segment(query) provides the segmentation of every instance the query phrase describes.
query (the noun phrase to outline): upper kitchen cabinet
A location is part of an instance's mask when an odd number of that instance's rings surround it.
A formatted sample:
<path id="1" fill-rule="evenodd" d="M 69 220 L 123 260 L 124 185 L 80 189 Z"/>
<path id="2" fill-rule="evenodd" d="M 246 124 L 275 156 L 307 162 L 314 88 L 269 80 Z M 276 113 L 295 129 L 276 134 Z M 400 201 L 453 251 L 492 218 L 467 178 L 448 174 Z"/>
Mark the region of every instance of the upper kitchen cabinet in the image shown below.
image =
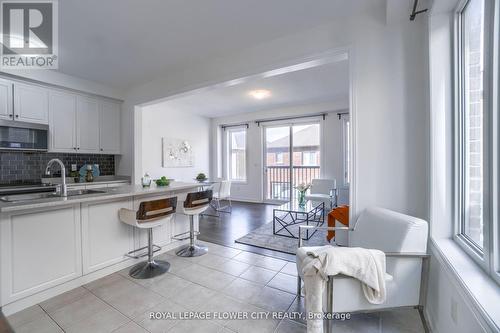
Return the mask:
<path id="1" fill-rule="evenodd" d="M 13 113 L 12 94 L 12 90 L 13 84 L 11 81 L 0 79 L 0 119 L 11 120 L 13 119 Z"/>
<path id="2" fill-rule="evenodd" d="M 48 89 L 36 85 L 14 82 L 14 120 L 33 123 L 48 124 L 49 122 L 48 110 L 49 106 L 49 93 Z"/>
<path id="3" fill-rule="evenodd" d="M 110 154 L 120 154 L 120 129 L 121 125 L 120 108 L 120 104 L 114 102 L 106 101 L 102 101 L 99 103 L 100 123 L 100 152 Z"/>
<path id="4" fill-rule="evenodd" d="M 50 143 L 50 151 L 59 152 L 76 152 L 77 150 L 76 126 L 77 108 L 77 96 L 74 94 L 57 91 L 51 91 L 49 94 L 49 121 Z"/>
<path id="5" fill-rule="evenodd" d="M 77 96 L 77 101 L 77 152 L 82 153 L 93 153 L 100 152 L 99 125 L 100 120 L 99 111 L 99 101 L 93 98 L 81 96 Z"/>

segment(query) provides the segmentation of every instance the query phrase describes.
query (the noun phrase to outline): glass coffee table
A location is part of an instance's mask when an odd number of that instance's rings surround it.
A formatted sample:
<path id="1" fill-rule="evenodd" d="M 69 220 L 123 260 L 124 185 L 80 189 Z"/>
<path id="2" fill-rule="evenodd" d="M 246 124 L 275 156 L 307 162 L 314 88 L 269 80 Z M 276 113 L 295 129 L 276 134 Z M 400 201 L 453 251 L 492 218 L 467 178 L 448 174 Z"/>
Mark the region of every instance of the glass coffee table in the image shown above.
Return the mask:
<path id="1" fill-rule="evenodd" d="M 286 237 L 298 239 L 299 237 L 299 225 L 305 225 L 322 226 L 324 223 L 325 212 L 324 211 L 324 202 L 307 200 L 304 206 L 300 207 L 297 200 L 292 200 L 292 201 L 284 204 L 273 210 L 273 234 Z M 307 229 L 306 231 L 304 240 L 309 240 L 317 230 L 311 232 Z"/>

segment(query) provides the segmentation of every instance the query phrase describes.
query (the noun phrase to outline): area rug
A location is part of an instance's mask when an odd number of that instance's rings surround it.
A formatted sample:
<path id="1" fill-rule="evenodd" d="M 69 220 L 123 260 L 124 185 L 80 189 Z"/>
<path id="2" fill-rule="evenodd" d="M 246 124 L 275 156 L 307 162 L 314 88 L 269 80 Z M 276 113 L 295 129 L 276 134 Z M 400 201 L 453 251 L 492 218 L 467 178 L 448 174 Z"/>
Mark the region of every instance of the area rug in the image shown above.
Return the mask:
<path id="1" fill-rule="evenodd" d="M 234 241 L 238 243 L 249 245 L 295 255 L 298 247 L 298 239 L 291 238 L 278 235 L 273 235 L 273 223 L 270 222 Z M 319 230 L 308 240 L 303 242 L 303 246 L 316 246 L 327 245 L 326 235 L 327 231 L 325 230 Z M 292 234 L 297 234 L 297 230 L 292 230 Z"/>

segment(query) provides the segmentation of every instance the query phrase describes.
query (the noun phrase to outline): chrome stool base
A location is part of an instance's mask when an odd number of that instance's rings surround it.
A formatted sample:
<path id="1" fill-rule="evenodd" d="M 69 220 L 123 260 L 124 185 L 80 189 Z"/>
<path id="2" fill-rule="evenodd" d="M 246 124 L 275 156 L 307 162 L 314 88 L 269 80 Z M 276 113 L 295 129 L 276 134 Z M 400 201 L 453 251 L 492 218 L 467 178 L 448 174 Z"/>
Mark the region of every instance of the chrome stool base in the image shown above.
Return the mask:
<path id="1" fill-rule="evenodd" d="M 176 255 L 178 256 L 185 257 L 195 257 L 203 255 L 207 253 L 208 252 L 208 248 L 206 246 L 202 246 L 194 244 L 195 245 L 186 245 L 181 247 L 176 251 Z"/>
<path id="2" fill-rule="evenodd" d="M 129 274 L 132 278 L 139 279 L 146 279 L 155 277 L 163 274 L 167 272 L 170 267 L 170 263 L 165 261 L 159 260 L 152 260 L 151 262 L 145 261 L 147 262 L 142 262 L 133 266 L 129 272 Z"/>

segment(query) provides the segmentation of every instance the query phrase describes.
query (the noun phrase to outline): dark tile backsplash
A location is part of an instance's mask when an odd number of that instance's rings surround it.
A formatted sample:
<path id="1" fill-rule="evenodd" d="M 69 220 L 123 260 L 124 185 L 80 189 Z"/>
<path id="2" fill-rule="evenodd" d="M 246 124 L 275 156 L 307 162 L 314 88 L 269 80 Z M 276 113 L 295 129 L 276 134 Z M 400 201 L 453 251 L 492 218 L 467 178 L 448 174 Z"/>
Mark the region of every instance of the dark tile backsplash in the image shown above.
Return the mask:
<path id="1" fill-rule="evenodd" d="M 99 164 L 100 172 L 101 175 L 114 175 L 115 165 L 115 159 L 114 155 L 82 154 L 57 153 L 35 152 L 6 152 L 0 151 L 0 184 L 13 184 L 27 182 L 38 182 L 43 175 L 48 161 L 53 158 L 58 158 L 65 164 L 67 176 L 71 169 L 71 165 L 76 163 L 78 171 L 83 164 Z M 52 176 L 60 176 L 59 165 L 53 164 L 51 171 Z"/>

